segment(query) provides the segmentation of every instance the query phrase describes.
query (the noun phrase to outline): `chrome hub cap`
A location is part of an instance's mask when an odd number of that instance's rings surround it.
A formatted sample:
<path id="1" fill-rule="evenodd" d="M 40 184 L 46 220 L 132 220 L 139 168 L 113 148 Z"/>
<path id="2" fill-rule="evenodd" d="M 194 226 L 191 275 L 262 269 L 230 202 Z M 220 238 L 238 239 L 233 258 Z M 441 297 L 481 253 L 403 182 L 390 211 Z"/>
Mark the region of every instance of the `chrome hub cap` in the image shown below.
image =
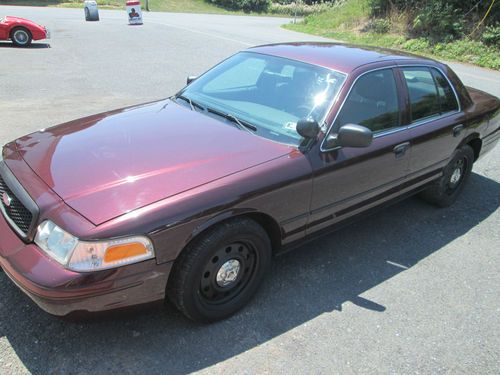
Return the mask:
<path id="1" fill-rule="evenodd" d="M 26 43 L 28 39 L 28 36 L 25 31 L 19 30 L 14 33 L 14 38 L 16 41 L 17 42 L 21 44 L 25 44 Z"/>
<path id="2" fill-rule="evenodd" d="M 456 168 L 453 172 L 450 178 L 450 183 L 453 185 L 457 184 L 459 182 L 462 175 L 462 171 L 461 168 Z"/>
<path id="3" fill-rule="evenodd" d="M 239 261 L 235 259 L 230 259 L 222 265 L 217 273 L 216 278 L 217 285 L 221 287 L 225 287 L 233 283 L 238 277 L 241 266 Z"/>

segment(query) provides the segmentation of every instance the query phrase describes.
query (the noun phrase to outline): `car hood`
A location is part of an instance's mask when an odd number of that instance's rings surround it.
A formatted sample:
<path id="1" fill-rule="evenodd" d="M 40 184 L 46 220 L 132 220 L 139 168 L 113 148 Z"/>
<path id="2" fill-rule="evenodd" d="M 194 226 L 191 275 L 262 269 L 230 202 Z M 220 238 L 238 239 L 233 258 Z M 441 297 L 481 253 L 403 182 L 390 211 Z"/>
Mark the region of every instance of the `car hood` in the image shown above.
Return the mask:
<path id="1" fill-rule="evenodd" d="M 168 100 L 119 110 L 85 118 L 34 133 L 16 140 L 16 149 L 34 172 L 70 206 L 96 225 L 152 203 L 290 153 L 293 148 L 257 136 Z"/>

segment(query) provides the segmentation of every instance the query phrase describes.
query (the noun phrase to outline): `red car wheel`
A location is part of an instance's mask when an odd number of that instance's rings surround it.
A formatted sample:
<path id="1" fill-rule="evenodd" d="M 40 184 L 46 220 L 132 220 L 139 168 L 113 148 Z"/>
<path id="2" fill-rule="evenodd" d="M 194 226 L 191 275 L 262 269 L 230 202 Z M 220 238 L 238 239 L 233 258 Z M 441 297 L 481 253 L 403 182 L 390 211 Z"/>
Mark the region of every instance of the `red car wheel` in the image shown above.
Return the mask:
<path id="1" fill-rule="evenodd" d="M 30 45 L 32 41 L 32 36 L 30 32 L 30 31 L 25 28 L 21 27 L 17 27 L 12 30 L 10 36 L 11 39 L 14 44 L 15 45 L 21 47 L 25 47 Z"/>

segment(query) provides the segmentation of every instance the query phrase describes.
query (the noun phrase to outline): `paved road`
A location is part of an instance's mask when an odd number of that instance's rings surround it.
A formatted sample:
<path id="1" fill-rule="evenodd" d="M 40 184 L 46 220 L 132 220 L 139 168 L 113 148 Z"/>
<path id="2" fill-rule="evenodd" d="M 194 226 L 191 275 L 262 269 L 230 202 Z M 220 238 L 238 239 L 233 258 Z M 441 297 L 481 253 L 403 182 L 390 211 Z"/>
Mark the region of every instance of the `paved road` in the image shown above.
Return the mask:
<path id="1" fill-rule="evenodd" d="M 447 210 L 435 209 L 413 198 L 277 259 L 262 291 L 249 307 L 230 319 L 210 326 L 200 326 L 186 321 L 170 306 L 132 315 L 121 315 L 84 322 L 69 322 L 52 317 L 42 312 L 0 273 L 0 373 L 178 373 L 195 371 L 215 373 L 491 373 L 500 373 L 500 298 L 499 212 L 500 194 L 500 147 L 474 166 L 474 173 L 459 202 Z M 127 27 L 124 12 L 101 11 L 101 23 L 84 23 L 82 10 L 0 7 L 0 13 L 28 17 L 46 25 L 54 31 L 50 46 L 38 43 L 32 49 L 16 49 L 0 42 L 0 143 L 31 131 L 99 111 L 169 96 L 184 85 L 184 76 L 200 73 L 224 57 L 250 45 L 280 41 L 320 39 L 283 30 L 279 27 L 284 19 L 208 15 L 146 14 L 143 27 Z M 467 84 L 500 95 L 500 75 L 496 72 L 458 64 L 452 65 Z"/>

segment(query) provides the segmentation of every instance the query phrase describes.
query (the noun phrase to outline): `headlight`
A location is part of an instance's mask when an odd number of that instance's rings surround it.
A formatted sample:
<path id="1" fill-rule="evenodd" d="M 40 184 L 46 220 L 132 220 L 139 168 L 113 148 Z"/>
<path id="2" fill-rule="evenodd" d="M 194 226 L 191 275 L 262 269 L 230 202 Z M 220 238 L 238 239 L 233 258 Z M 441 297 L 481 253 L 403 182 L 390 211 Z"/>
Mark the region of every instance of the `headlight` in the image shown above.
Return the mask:
<path id="1" fill-rule="evenodd" d="M 141 236 L 128 237 L 103 241 L 82 241 L 62 229 L 50 221 L 45 221 L 38 227 L 34 242 L 51 257 L 67 268 L 75 271 L 82 272 L 94 271 L 108 269 L 138 262 L 149 259 L 154 258 L 154 251 L 152 243 L 147 237 Z"/>

